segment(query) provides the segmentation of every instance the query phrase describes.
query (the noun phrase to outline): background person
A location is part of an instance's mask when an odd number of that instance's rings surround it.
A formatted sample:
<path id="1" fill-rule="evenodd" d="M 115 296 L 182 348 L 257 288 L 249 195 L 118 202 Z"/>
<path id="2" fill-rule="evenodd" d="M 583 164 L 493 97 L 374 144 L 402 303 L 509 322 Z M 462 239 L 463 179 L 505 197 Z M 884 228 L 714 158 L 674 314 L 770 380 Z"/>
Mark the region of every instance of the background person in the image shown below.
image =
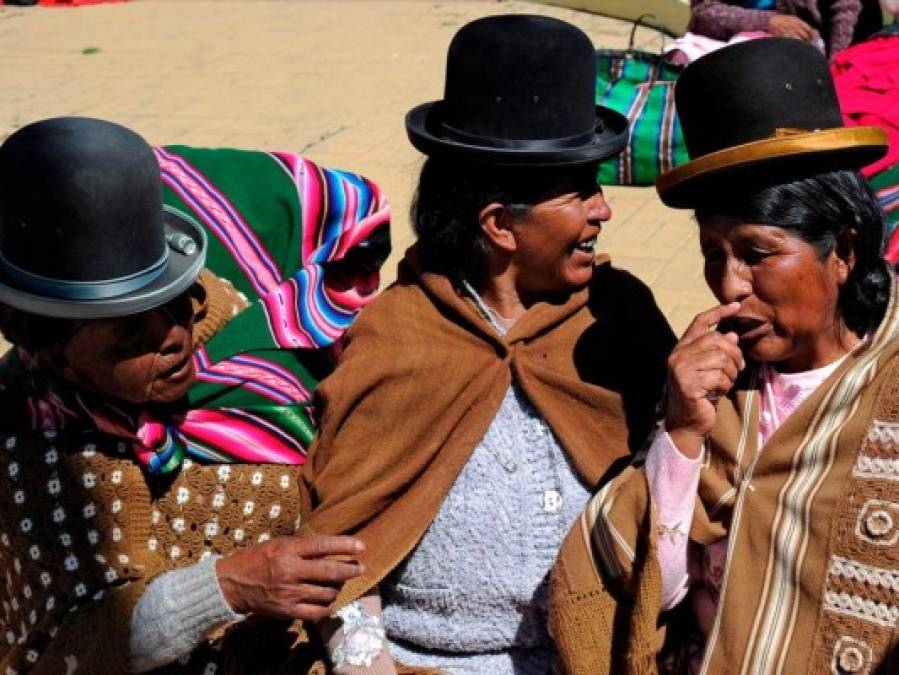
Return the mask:
<path id="1" fill-rule="evenodd" d="M 789 37 L 823 47 L 829 58 L 858 39 L 864 39 L 867 35 L 855 37 L 857 24 L 862 11 L 862 0 L 691 0 L 691 16 L 688 31 L 726 42 L 739 33 L 762 31 L 778 37 Z M 868 34 L 876 31 L 878 27 L 872 27 Z M 865 13 L 866 21 L 869 13 L 866 9 Z"/>

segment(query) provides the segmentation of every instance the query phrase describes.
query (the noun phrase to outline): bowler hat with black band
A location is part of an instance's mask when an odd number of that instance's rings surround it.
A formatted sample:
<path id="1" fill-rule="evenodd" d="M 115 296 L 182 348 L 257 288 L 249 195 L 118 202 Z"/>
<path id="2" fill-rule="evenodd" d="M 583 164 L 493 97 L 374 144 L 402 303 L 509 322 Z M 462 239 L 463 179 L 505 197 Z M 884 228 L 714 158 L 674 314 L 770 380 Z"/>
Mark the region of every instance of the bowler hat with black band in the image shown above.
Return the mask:
<path id="1" fill-rule="evenodd" d="M 596 54 L 590 39 L 578 27 L 550 17 L 524 15 L 501 15 L 478 19 L 462 27 L 452 39 L 447 56 L 444 99 L 418 105 L 406 115 L 406 127 L 411 143 L 425 155 L 474 161 L 494 165 L 525 166 L 561 166 L 596 162 L 620 153 L 627 143 L 627 120 L 622 114 L 596 104 Z"/>
<path id="2" fill-rule="evenodd" d="M 676 106 L 690 160 L 659 177 L 656 186 L 663 203 L 676 208 L 691 208 L 734 189 L 749 189 L 833 170 L 858 169 L 882 157 L 889 148 L 886 133 L 878 127 L 844 127 L 834 84 L 824 55 L 813 46 L 793 38 L 762 38 L 724 47 L 695 61 L 683 71 L 675 87 Z"/>

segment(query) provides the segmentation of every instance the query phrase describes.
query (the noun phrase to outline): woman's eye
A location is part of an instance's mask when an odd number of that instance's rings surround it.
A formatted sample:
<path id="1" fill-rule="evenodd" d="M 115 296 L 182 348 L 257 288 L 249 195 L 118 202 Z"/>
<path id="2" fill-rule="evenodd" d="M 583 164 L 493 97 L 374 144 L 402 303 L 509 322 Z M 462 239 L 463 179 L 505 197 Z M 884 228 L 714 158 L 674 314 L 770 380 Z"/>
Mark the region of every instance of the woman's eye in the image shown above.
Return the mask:
<path id="1" fill-rule="evenodd" d="M 771 255 L 771 252 L 760 250 L 752 249 L 745 252 L 742 257 L 745 263 L 750 266 L 758 264 Z"/>

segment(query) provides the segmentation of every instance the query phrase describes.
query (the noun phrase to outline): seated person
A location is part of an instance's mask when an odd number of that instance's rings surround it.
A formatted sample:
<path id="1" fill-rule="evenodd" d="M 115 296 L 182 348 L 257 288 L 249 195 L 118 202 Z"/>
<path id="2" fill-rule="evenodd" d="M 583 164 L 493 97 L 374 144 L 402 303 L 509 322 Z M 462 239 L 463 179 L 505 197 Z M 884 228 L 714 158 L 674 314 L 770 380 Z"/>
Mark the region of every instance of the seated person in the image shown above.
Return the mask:
<path id="1" fill-rule="evenodd" d="M 365 310 L 348 334 L 348 346 L 337 369 L 317 390 L 322 423 L 303 475 L 309 501 L 303 511 L 303 530 L 312 534 L 351 534 L 365 542 L 365 574 L 345 585 L 335 605 L 339 619 L 325 628 L 337 673 L 414 672 L 546 674 L 557 658 L 546 629 L 547 575 L 563 536 L 601 479 L 647 435 L 663 383 L 664 363 L 674 337 L 647 287 L 596 254 L 597 236 L 612 213 L 596 181 L 598 161 L 621 152 L 626 143 L 626 120 L 615 112 L 595 106 L 595 48 L 582 31 L 555 18 L 495 15 L 461 27 L 449 47 L 444 101 L 421 104 L 407 115 L 407 130 L 414 145 L 426 155 L 412 216 L 417 239 L 400 266 L 399 279 Z"/>
<path id="2" fill-rule="evenodd" d="M 3 574 L 0 671 L 24 673 L 121 673 L 167 667 L 166 672 L 210 673 L 226 661 L 230 673 L 297 672 L 308 658 L 294 620 L 322 619 L 343 582 L 360 575 L 362 543 L 350 537 L 297 537 L 299 475 L 311 434 L 310 392 L 332 363 L 323 348 L 334 343 L 377 285 L 377 266 L 386 253 L 387 209 L 376 187 L 361 177 L 323 169 L 294 155 L 170 148 L 154 152 L 137 134 L 115 124 L 83 118 L 58 118 L 27 125 L 0 145 L 0 327 L 13 346 L 0 364 L 0 565 Z M 160 163 L 167 188 L 164 207 Z"/>
<path id="3" fill-rule="evenodd" d="M 853 41 L 862 6 L 862 0 L 691 0 L 691 16 L 688 31 L 726 42 L 739 33 L 763 31 L 775 36 L 795 38 L 824 48 L 828 57 L 849 46 Z"/>
<path id="4" fill-rule="evenodd" d="M 661 176 L 657 185 L 662 200 L 671 207 L 695 209 L 705 279 L 720 304 L 697 316 L 670 356 L 665 420 L 642 461 L 629 468 L 598 492 L 566 540 L 553 575 L 553 629 L 568 673 L 657 672 L 686 673 L 897 673 L 899 653 L 899 308 L 895 278 L 882 256 L 884 217 L 859 169 L 886 153 L 887 137 L 878 127 L 844 127 L 827 64 L 818 50 L 794 40 L 769 38 L 723 48 L 688 67 L 677 83 L 676 97 L 691 161 Z"/>

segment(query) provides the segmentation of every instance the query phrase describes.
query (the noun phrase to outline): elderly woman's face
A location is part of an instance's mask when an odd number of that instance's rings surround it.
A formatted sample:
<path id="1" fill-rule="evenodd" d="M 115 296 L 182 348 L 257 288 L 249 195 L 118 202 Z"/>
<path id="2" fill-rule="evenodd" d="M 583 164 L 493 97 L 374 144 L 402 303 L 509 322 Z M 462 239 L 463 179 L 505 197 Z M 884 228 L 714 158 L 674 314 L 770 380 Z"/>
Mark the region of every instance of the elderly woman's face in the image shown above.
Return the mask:
<path id="1" fill-rule="evenodd" d="M 74 335 L 64 350 L 66 366 L 63 372 L 66 379 L 79 386 L 103 395 L 135 404 L 173 402 L 185 394 L 195 379 L 192 338 L 193 311 L 189 295 L 184 294 L 162 307 L 124 318 L 88 321 Z"/>
<path id="2" fill-rule="evenodd" d="M 757 361 L 777 363 L 780 369 L 789 372 L 804 371 L 825 365 L 844 353 L 840 340 L 843 333 L 837 307 L 839 289 L 848 275 L 850 265 L 833 252 L 823 259 L 812 245 L 788 231 L 776 226 L 742 223 L 730 217 L 709 215 L 700 218 L 700 244 L 705 261 L 704 270 L 707 283 L 721 303 L 741 302 L 741 308 L 729 327 L 740 336 L 740 346 L 749 357 Z"/>
<path id="3" fill-rule="evenodd" d="M 586 285 L 592 278 L 596 243 L 602 223 L 611 217 L 611 210 L 596 182 L 596 169 L 591 166 L 560 178 L 533 207 L 528 217 L 513 225 L 517 246 L 516 257 L 519 281 L 523 289 L 534 294 L 566 290 Z"/>

